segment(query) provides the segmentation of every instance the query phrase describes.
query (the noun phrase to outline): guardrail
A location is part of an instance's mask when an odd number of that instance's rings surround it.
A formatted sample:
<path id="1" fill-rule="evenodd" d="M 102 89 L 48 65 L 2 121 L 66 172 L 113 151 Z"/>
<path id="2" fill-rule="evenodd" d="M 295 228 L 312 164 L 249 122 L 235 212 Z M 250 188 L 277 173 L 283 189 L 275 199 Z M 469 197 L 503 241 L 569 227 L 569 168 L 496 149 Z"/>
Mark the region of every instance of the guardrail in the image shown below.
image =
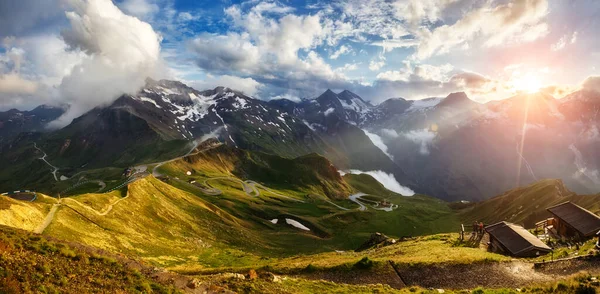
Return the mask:
<path id="1" fill-rule="evenodd" d="M 1 194 L 0 195 L 1 196 L 8 196 L 21 193 L 32 193 L 34 197 L 28 202 L 32 202 L 36 200 L 37 199 L 37 195 L 36 192 L 28 190 L 16 190 L 14 191 L 9 192 L 5 192 Z"/>

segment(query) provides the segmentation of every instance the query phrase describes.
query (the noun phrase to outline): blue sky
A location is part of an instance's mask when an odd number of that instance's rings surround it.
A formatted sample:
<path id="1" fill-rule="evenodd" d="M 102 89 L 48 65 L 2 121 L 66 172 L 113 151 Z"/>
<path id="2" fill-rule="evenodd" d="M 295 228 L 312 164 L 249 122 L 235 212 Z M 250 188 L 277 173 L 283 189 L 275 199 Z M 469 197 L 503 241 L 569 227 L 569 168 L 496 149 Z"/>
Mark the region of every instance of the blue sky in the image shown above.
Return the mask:
<path id="1" fill-rule="evenodd" d="M 565 1 L 533 0 L 421 0 L 263 1 L 103 0 L 5 0 L 0 3 L 0 37 L 3 45 L 0 51 L 0 108 L 29 108 L 41 103 L 66 103 L 77 106 L 77 113 L 110 102 L 123 92 L 133 92 L 142 85 L 145 77 L 178 79 L 200 90 L 221 85 L 234 88 L 260 99 L 288 98 L 293 99 L 314 97 L 329 88 L 336 90 L 348 89 L 375 103 L 394 97 L 417 99 L 464 91 L 473 99 L 482 102 L 506 98 L 523 91 L 544 91 L 558 97 L 581 88 L 584 81 L 597 75 L 600 64 L 600 46 L 598 38 L 600 3 L 592 0 Z"/>

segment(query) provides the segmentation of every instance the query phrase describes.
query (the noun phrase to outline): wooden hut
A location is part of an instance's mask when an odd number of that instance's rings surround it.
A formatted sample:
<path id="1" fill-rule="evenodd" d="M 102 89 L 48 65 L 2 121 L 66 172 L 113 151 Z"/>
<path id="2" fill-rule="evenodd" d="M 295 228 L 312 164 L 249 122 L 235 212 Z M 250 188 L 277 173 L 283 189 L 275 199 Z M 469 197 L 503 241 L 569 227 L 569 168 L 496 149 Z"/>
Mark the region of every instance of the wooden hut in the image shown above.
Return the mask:
<path id="1" fill-rule="evenodd" d="M 504 221 L 492 225 L 486 226 L 485 230 L 489 235 L 490 239 L 488 249 L 493 252 L 519 257 L 534 257 L 546 254 L 553 250 L 535 236 L 521 226 Z"/>
<path id="2" fill-rule="evenodd" d="M 552 215 L 554 219 L 553 226 L 557 234 L 562 237 L 583 240 L 593 238 L 600 229 L 600 217 L 593 213 L 571 202 L 565 202 L 549 208 L 547 209 Z"/>

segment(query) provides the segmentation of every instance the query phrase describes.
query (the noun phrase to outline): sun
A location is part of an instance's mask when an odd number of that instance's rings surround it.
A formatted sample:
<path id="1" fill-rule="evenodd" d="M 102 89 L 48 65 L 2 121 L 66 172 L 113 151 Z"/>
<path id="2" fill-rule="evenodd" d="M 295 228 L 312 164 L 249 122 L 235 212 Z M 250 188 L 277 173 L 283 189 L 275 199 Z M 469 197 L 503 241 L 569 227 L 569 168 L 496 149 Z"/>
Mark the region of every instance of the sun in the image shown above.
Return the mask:
<path id="1" fill-rule="evenodd" d="M 527 76 L 517 77 L 513 79 L 512 86 L 515 92 L 538 93 L 542 86 L 541 81 L 537 76 L 533 75 L 525 75 Z"/>

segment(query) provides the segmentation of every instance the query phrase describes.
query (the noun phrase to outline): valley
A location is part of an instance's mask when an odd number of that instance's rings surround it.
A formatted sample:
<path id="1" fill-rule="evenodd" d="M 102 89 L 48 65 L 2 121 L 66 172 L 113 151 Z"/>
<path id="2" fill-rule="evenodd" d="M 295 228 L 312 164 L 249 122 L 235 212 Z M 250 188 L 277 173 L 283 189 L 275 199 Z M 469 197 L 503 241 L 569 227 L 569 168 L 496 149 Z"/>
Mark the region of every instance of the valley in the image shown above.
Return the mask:
<path id="1" fill-rule="evenodd" d="M 223 0 L 0 0 L 0 294 L 114 293 L 119 294 L 373 294 L 515 294 L 519 293 L 600 294 L 600 40 L 598 36 L 600 0 Z"/>
<path id="2" fill-rule="evenodd" d="M 305 288 L 324 287 L 325 291 L 371 291 L 373 287 L 361 288 L 360 284 L 383 284 L 381 291 L 393 292 L 422 287 L 446 288 L 450 291 L 481 286 L 499 289 L 507 287 L 550 284 L 557 279 L 568 279 L 579 272 L 578 266 L 569 265 L 567 273 L 557 274 L 532 271 L 529 261 L 520 262 L 476 247 L 457 246 L 460 223 L 469 224 L 476 219 L 490 223 L 506 220 L 530 226 L 531 221 L 546 217 L 543 213 L 545 206 L 568 199 L 595 211 L 600 211 L 598 196 L 579 196 L 565 188 L 561 181 L 546 180 L 527 187 L 518 188 L 480 203 L 449 203 L 426 195 L 403 196 L 387 189 L 372 176 L 365 174 L 340 174 L 327 159 L 315 154 L 289 159 L 256 151 L 247 151 L 209 139 L 180 157 L 133 168 L 132 174 L 111 184 L 108 178 L 105 192 L 99 192 L 96 183 L 78 186 L 58 199 L 38 192 L 35 201 L 23 201 L 5 197 L 0 198 L 0 224 L 99 249 L 110 254 L 126 256 L 180 275 L 185 281 L 198 277 L 203 288 L 212 285 L 239 291 L 249 283 L 261 291 L 293 291 L 300 285 Z M 255 270 L 288 278 L 277 283 L 220 277 L 224 273 L 246 273 Z M 375 231 L 397 239 L 396 244 L 359 252 L 355 252 Z M 476 283 L 458 282 L 460 276 L 450 278 L 454 267 L 476 275 L 483 271 L 497 271 L 496 278 Z M 433 271 L 449 278 L 444 280 L 423 278 Z M 514 276 L 514 267 L 530 273 Z M 185 282 L 178 288 L 193 293 Z"/>
<path id="3" fill-rule="evenodd" d="M 559 274 L 532 268 L 540 259 L 517 261 L 460 240 L 460 229 L 478 221 L 487 225 L 507 220 L 530 229 L 549 216 L 546 208 L 569 200 L 596 213 L 600 211 L 600 195 L 580 195 L 568 189 L 573 180 L 540 179 L 553 175 L 539 171 L 539 162 L 528 150 L 530 144 L 523 135 L 518 141 L 481 136 L 471 142 L 474 133 L 507 133 L 497 123 L 482 119 L 492 111 L 499 112 L 497 104 L 479 105 L 461 93 L 418 101 L 391 99 L 375 107 L 349 91 L 335 93 L 329 90 L 314 100 L 295 102 L 280 100 L 263 102 L 226 87 L 200 92 L 176 81 L 149 81 L 137 96 L 125 95 L 108 107 L 94 109 L 63 129 L 52 132 L 21 133 L 9 144 L 3 144 L 0 159 L 10 168 L 0 171 L 0 187 L 6 190 L 35 191 L 35 198 L 1 196 L 0 225 L 21 229 L 72 244 L 139 261 L 177 276 L 180 282 L 165 284 L 193 294 L 195 289 L 226 289 L 243 292 L 298 292 L 300 288 L 326 292 L 371 292 L 376 283 L 383 293 L 440 287 L 449 291 L 474 288 L 480 286 L 502 292 L 504 288 L 551 285 L 556 279 L 572 281 L 583 268 L 597 274 L 592 260 L 556 264 L 564 271 Z M 504 167 L 489 170 L 488 158 L 499 164 L 521 164 L 517 187 L 488 198 L 490 191 L 516 186 L 505 180 L 491 181 L 487 176 L 503 178 Z M 557 255 L 572 257 L 586 255 L 594 246 L 589 242 L 578 247 L 556 247 Z M 468 152 L 448 150 L 457 138 L 473 143 Z M 507 144 L 487 150 L 473 147 L 493 138 L 494 144 Z M 412 141 L 392 134 L 424 135 L 429 141 Z M 482 278 L 475 283 L 464 280 L 455 270 Z M 534 96 L 507 100 L 507 107 L 524 99 L 547 99 Z M 587 164 L 581 151 L 575 161 L 580 169 Z M 145 276 L 160 284 L 166 282 L 149 271 Z M 502 109 L 515 121 L 520 111 Z M 247 280 L 251 271 L 257 271 L 263 278 Z M 454 155 L 457 160 L 439 157 L 437 153 Z M 385 236 L 385 242 L 375 242 L 375 236 Z M 494 278 L 481 276 L 488 271 L 494 272 Z M 534 120 L 548 119 L 541 112 Z M 527 140 L 536 138 L 532 130 Z"/>

